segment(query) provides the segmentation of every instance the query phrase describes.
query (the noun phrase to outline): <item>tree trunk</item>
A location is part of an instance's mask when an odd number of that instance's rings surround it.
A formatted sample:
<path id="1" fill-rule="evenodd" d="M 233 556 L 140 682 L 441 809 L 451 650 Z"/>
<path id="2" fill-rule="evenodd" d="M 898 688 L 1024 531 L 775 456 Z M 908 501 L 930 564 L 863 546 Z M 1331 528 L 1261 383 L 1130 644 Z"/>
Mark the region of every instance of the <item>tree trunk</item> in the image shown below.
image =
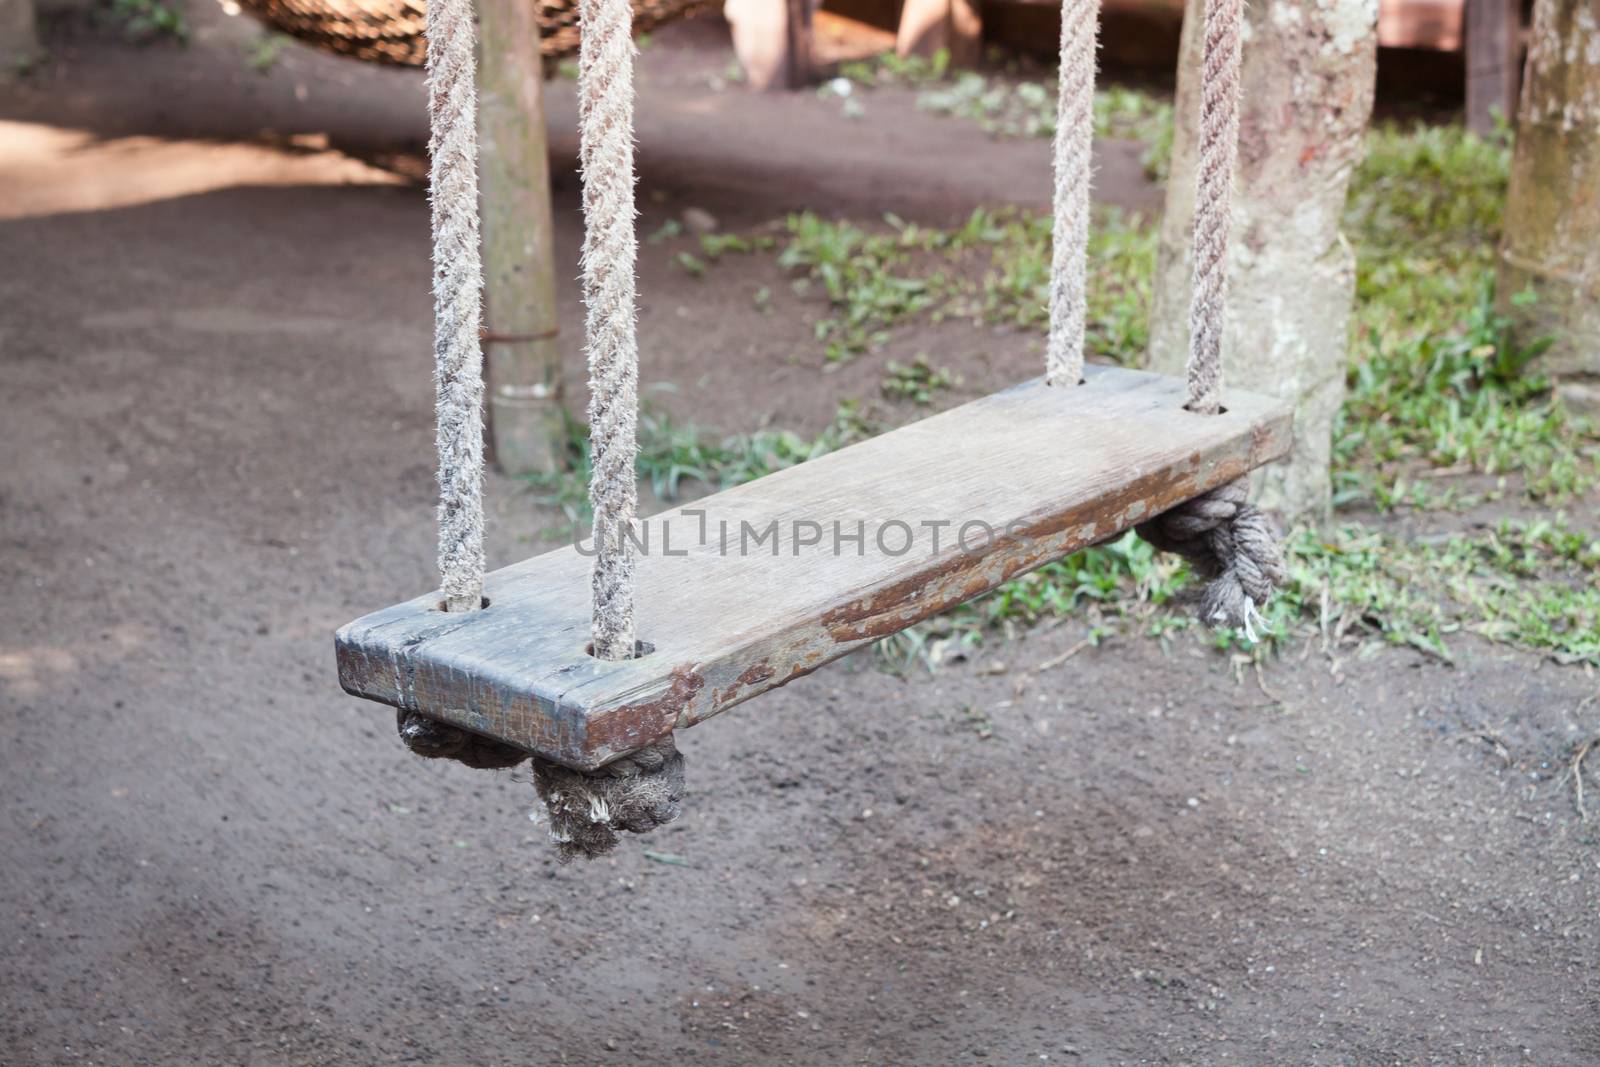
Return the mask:
<path id="1" fill-rule="evenodd" d="M 542 89 L 543 79 L 536 6 L 525 0 L 479 0 L 480 44 L 479 89 L 480 187 L 485 293 L 487 410 L 494 463 L 506 474 L 551 472 L 565 464 L 562 361 L 556 310 L 552 210 Z"/>
<path id="2" fill-rule="evenodd" d="M 1590 411 L 1600 410 L 1600 26 L 1591 0 L 1537 0 L 1519 115 L 1501 251 L 1498 291 L 1502 308 L 1513 318 L 1516 336 L 1525 344 L 1548 336 L 1555 342 L 1539 360 L 1539 369 L 1557 379 L 1558 396 Z M 1513 301 L 1512 296 L 1530 289 L 1538 297 L 1534 302 Z"/>
<path id="3" fill-rule="evenodd" d="M 1226 330 L 1223 343 L 1226 382 L 1289 399 L 1296 407 L 1295 450 L 1290 458 L 1257 474 L 1261 503 L 1292 523 L 1325 521 L 1329 511 L 1332 422 L 1343 399 L 1348 325 L 1355 279 L 1354 255 L 1339 231 L 1349 177 L 1359 159 L 1374 97 L 1377 0 L 1257 0 L 1247 5 L 1243 57 L 1239 166 L 1234 203 Z M 1187 355 L 1204 0 L 1187 0 L 1180 54 L 1173 154 L 1155 277 L 1149 357 L 1153 369 L 1181 375 Z"/>

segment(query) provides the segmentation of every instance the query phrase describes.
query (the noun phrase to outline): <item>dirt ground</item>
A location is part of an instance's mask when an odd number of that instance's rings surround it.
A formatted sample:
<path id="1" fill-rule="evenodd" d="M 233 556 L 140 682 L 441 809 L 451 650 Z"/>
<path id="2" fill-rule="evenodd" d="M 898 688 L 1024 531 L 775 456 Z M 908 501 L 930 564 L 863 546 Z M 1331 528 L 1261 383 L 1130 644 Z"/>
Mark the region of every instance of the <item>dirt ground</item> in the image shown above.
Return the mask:
<path id="1" fill-rule="evenodd" d="M 132 49 L 101 32 L 58 32 L 53 63 L 0 103 L 0 456 L 0 573 L 10 620 L 1 628 L 0 1063 L 11 1064 L 1027 1064 L 1600 1064 L 1600 828 L 1579 820 L 1561 756 L 1600 726 L 1593 674 L 1461 638 L 1454 667 L 1403 649 L 1334 659 L 1312 642 L 1257 678 L 1191 641 L 1114 640 L 1039 675 L 1030 672 L 1082 638 L 1077 620 L 991 646 L 973 661 L 899 680 L 856 657 L 683 735 L 693 791 L 682 821 L 593 865 L 559 866 L 528 812 L 537 802 L 525 779 L 420 763 L 398 745 L 388 711 L 344 697 L 333 678 L 331 631 L 346 620 L 432 584 L 430 319 L 419 78 L 291 50 L 265 75 L 245 65 L 254 27 L 198 10 L 192 47 Z M 946 222 L 981 204 L 1045 203 L 1044 145 L 1002 142 L 915 110 L 908 94 L 878 93 L 855 122 L 812 94 L 760 97 L 714 86 L 729 57 L 715 22 L 663 31 L 643 57 L 640 120 L 642 233 L 692 205 L 743 228 L 801 209 Z M 770 315 L 753 309 L 760 270 L 690 279 L 667 242 L 643 246 L 644 377 L 661 404 L 715 429 L 820 428 L 841 397 L 875 395 L 884 360 L 926 348 L 965 374 L 965 395 L 1035 373 L 1038 339 L 952 324 L 895 338 L 888 351 L 822 376 L 807 305 L 779 283 Z M 491 480 L 494 561 L 526 555 L 552 520 L 520 482 Z M 551 83 L 561 257 L 575 277 L 578 228 L 571 87 Z M 1136 209 L 1158 204 L 1129 145 L 1103 145 L 1099 185 Z M 577 357 L 576 283 L 563 280 L 562 324 Z"/>

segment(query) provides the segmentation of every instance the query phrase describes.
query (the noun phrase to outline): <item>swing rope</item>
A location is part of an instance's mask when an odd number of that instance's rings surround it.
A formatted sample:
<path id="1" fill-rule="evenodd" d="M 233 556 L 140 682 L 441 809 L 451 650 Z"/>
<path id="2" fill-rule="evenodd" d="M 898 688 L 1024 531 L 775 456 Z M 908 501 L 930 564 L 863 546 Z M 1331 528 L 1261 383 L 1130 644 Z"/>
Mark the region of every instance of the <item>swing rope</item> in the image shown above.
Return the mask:
<path id="1" fill-rule="evenodd" d="M 1220 414 L 1227 258 L 1239 123 L 1242 0 L 1211 0 L 1206 4 L 1196 205 L 1193 238 L 1195 264 L 1190 313 L 1190 349 L 1186 369 L 1186 409 L 1204 415 Z M 1081 380 L 1086 326 L 1087 256 L 1098 0 L 1063 0 L 1057 134 L 1054 141 L 1054 243 L 1046 374 L 1050 385 L 1072 385 Z M 1248 502 L 1248 478 L 1240 478 L 1138 525 L 1138 534 L 1159 549 L 1183 555 L 1207 584 L 1200 597 L 1199 614 L 1205 622 L 1242 628 L 1252 643 L 1262 619 L 1260 610 L 1285 575 L 1281 552 L 1270 518 Z"/>
<path id="2" fill-rule="evenodd" d="M 1226 272 L 1239 127 L 1241 47 L 1240 25 L 1243 0 L 1210 0 L 1206 3 L 1196 206 L 1193 227 L 1194 268 L 1189 318 L 1190 348 L 1187 366 L 1187 409 L 1210 416 L 1221 411 L 1222 352 L 1227 284 Z"/>
<path id="3" fill-rule="evenodd" d="M 634 657 L 634 577 L 636 564 L 631 536 L 637 512 L 636 451 L 638 356 L 635 328 L 635 271 L 636 253 L 633 142 L 633 70 L 632 9 L 627 0 L 580 0 L 579 114 L 585 233 L 582 261 L 590 390 L 589 415 L 592 467 L 589 489 L 596 552 L 592 573 L 592 653 L 601 660 L 626 660 Z"/>
<path id="4" fill-rule="evenodd" d="M 1062 8 L 1058 86 L 1058 118 L 1053 145 L 1054 214 L 1046 377 L 1051 386 L 1075 386 L 1082 380 L 1087 316 L 1087 251 L 1090 230 L 1094 91 L 1100 0 L 1063 0 Z"/>
<path id="5" fill-rule="evenodd" d="M 481 608 L 485 565 L 483 500 L 483 379 L 480 341 L 482 274 L 479 247 L 474 23 L 470 0 L 445 0 L 427 5 L 427 81 L 430 122 L 430 184 L 435 325 L 436 442 L 438 457 L 438 560 L 444 608 L 451 613 Z"/>
<path id="6" fill-rule="evenodd" d="M 589 406 L 592 465 L 589 493 L 594 519 L 595 556 L 591 580 L 593 654 L 601 660 L 626 660 L 635 656 L 633 527 L 637 512 L 636 451 L 638 357 L 635 323 L 636 214 L 634 205 L 632 8 L 629 0 L 580 0 L 579 114 L 585 236 L 582 257 L 591 399 Z M 685 786 L 683 761 L 671 734 L 594 772 L 575 771 L 537 756 L 533 757 L 534 784 L 550 818 L 549 832 L 562 860 L 600 857 L 616 848 L 618 831 L 642 833 L 677 819 Z"/>

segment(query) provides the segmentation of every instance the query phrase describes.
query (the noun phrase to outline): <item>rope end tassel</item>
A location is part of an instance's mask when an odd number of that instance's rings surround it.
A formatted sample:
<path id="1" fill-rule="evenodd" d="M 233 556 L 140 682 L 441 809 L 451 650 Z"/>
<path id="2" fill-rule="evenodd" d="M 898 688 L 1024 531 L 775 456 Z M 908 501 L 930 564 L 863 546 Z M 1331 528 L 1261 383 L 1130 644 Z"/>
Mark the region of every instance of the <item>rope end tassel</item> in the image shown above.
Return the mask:
<path id="1" fill-rule="evenodd" d="M 1200 617 L 1210 625 L 1240 628 L 1253 645 L 1259 633 L 1268 633 L 1262 611 L 1276 587 L 1286 579 L 1286 570 L 1277 533 L 1269 516 L 1248 502 L 1248 479 L 1242 477 L 1172 509 L 1137 527 L 1137 534 L 1160 550 L 1182 555 L 1207 583 L 1200 599 Z"/>
<path id="2" fill-rule="evenodd" d="M 580 772 L 537 757 L 533 759 L 534 785 L 549 815 L 549 833 L 563 864 L 575 858 L 594 859 L 610 853 L 618 845 L 620 831 L 642 834 L 678 819 L 685 790 L 684 760 L 671 735 L 593 772 Z"/>

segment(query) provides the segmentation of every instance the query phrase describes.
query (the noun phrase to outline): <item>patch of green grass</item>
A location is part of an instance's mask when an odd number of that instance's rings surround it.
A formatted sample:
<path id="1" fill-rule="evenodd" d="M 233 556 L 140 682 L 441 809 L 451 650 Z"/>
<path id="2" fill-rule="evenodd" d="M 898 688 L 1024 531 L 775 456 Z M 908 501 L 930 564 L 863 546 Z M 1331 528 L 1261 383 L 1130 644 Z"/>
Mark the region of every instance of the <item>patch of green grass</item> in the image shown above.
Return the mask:
<path id="1" fill-rule="evenodd" d="M 1291 577 L 1267 614 L 1279 643 L 1296 636 L 1298 625 L 1310 619 L 1330 646 L 1351 631 L 1376 635 L 1389 643 L 1409 645 L 1450 660 L 1449 635 L 1470 631 L 1495 641 L 1546 651 L 1565 662 L 1600 663 L 1600 589 L 1592 578 L 1600 559 L 1600 540 L 1571 528 L 1560 518 L 1529 523 L 1508 519 L 1473 536 L 1455 535 L 1408 542 L 1357 526 L 1347 526 L 1325 538 L 1309 530 L 1298 533 L 1287 546 Z M 1239 635 L 1224 632 L 1218 641 L 1231 642 Z"/>
<path id="2" fill-rule="evenodd" d="M 1456 127 L 1421 127 L 1408 131 L 1386 126 L 1369 135 L 1369 156 L 1354 176 L 1345 223 L 1356 245 L 1358 270 L 1347 399 L 1336 426 L 1334 464 L 1338 503 L 1367 502 L 1383 508 L 1449 498 L 1406 491 L 1405 470 L 1418 464 L 1478 473 L 1518 475 L 1522 490 L 1535 499 L 1564 499 L 1594 484 L 1600 475 L 1595 428 L 1551 402 L 1547 382 L 1528 368 L 1549 341 L 1515 342 L 1494 303 L 1494 251 L 1498 243 L 1509 158 L 1505 138 L 1482 139 Z"/>
<path id="3" fill-rule="evenodd" d="M 822 285 L 836 316 L 816 322 L 815 332 L 830 362 L 848 361 L 886 338 L 886 329 L 915 314 L 928 310 L 943 298 L 944 275 L 920 276 L 909 269 L 910 244 L 903 239 L 903 233 L 869 232 L 851 223 L 825 220 L 809 211 L 788 218 L 789 240 L 777 259 L 782 267 L 802 271 Z"/>
<path id="4" fill-rule="evenodd" d="M 1111 208 L 1097 209 L 1089 243 L 1088 326 L 1087 343 L 1091 354 L 1120 363 L 1135 363 L 1142 359 L 1147 340 L 1157 235 L 1156 228 L 1140 215 Z M 969 287 L 953 309 L 990 323 L 1002 323 L 1043 331 L 1048 327 L 1052 220 L 1047 216 L 1011 212 L 1007 213 L 976 213 L 963 231 L 988 251 L 987 268 L 977 289 Z"/>
<path id="5" fill-rule="evenodd" d="M 1490 259 L 1499 234 L 1509 170 L 1510 144 L 1504 136 L 1483 138 L 1458 126 L 1380 125 L 1368 133 L 1365 157 L 1352 178 L 1345 223 L 1364 249 L 1402 254 L 1436 255 L 1449 252 Z"/>
<path id="6" fill-rule="evenodd" d="M 707 268 L 706 263 L 688 251 L 679 251 L 674 258 L 674 262 L 691 277 L 698 279 L 704 276 Z"/>
<path id="7" fill-rule="evenodd" d="M 948 50 L 940 48 L 930 58 L 916 55 L 901 57 L 893 52 L 885 52 L 868 59 L 843 63 L 839 69 L 839 76 L 861 86 L 872 87 L 887 85 L 923 85 L 943 81 L 948 74 L 950 58 Z"/>
<path id="8" fill-rule="evenodd" d="M 937 321 L 952 316 L 1043 331 L 1048 323 L 1051 223 L 1048 217 L 1016 211 L 978 209 L 963 225 L 949 229 L 925 227 L 888 216 L 888 229 L 870 231 L 850 222 L 828 220 L 808 212 L 789 217 L 789 238 L 777 262 L 821 284 L 834 314 L 817 321 L 815 331 L 830 362 L 847 361 L 884 342 L 893 328 L 919 315 Z M 1156 233 L 1141 217 L 1112 209 L 1100 210 L 1090 244 L 1089 346 L 1094 354 L 1120 362 L 1140 358 L 1146 341 Z"/>
<path id="9" fill-rule="evenodd" d="M 1529 523 L 1506 519 L 1491 529 L 1412 542 L 1352 524 L 1326 536 L 1307 530 L 1297 531 L 1285 546 L 1289 578 L 1269 606 L 1263 643 L 1253 646 L 1240 630 L 1204 631 L 1194 619 L 1187 595 L 1195 586 L 1184 562 L 1156 551 L 1131 532 L 1111 544 L 1088 549 L 1001 586 L 992 593 L 933 620 L 898 643 L 892 658 L 926 646 L 932 633 L 978 645 L 988 636 L 1072 615 L 1086 616 L 1094 625 L 1157 636 L 1192 629 L 1217 647 L 1257 655 L 1313 640 L 1329 651 L 1368 639 L 1416 648 L 1446 660 L 1452 659 L 1451 637 L 1468 632 L 1513 646 L 1544 651 L 1560 662 L 1600 664 L 1600 587 L 1593 578 L 1600 563 L 1600 539 L 1573 529 L 1560 518 Z"/>

